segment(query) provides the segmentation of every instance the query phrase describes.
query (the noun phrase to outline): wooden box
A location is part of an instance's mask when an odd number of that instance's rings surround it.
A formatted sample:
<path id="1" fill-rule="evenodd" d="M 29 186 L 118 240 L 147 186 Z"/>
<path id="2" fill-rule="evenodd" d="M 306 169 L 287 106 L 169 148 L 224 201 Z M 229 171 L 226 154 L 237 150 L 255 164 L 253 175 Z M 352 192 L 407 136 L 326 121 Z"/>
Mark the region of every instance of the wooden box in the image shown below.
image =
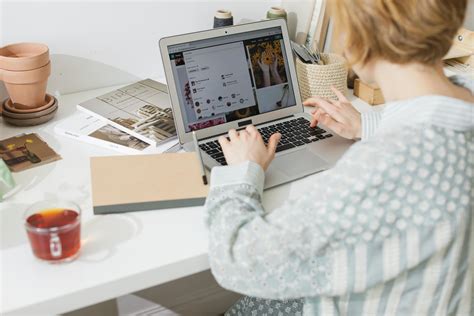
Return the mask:
<path id="1" fill-rule="evenodd" d="M 454 39 L 453 44 L 446 56 L 442 59 L 454 59 L 452 58 L 460 59 L 462 58 L 461 62 L 466 63 L 469 58 L 474 54 L 474 32 L 463 28 L 461 28 L 456 35 Z M 472 62 L 472 57 L 470 61 Z"/>
<path id="2" fill-rule="evenodd" d="M 354 95 L 358 97 L 366 102 L 371 105 L 377 105 L 385 103 L 384 98 L 382 92 L 380 88 L 374 84 L 369 84 L 362 82 L 359 78 L 354 81 Z"/>

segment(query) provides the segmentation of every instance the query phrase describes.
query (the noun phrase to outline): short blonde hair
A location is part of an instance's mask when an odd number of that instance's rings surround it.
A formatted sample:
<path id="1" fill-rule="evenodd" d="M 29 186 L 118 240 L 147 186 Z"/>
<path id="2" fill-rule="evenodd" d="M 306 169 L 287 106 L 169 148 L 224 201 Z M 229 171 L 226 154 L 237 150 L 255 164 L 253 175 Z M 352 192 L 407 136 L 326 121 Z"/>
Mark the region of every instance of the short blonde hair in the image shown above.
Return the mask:
<path id="1" fill-rule="evenodd" d="M 454 36 L 462 25 L 466 12 L 467 0 L 329 0 L 335 22 L 335 33 L 341 40 L 340 44 L 348 54 L 349 62 L 365 64 L 372 59 L 380 59 L 399 64 L 415 62 L 423 64 L 434 64 L 443 58 L 451 47 Z"/>

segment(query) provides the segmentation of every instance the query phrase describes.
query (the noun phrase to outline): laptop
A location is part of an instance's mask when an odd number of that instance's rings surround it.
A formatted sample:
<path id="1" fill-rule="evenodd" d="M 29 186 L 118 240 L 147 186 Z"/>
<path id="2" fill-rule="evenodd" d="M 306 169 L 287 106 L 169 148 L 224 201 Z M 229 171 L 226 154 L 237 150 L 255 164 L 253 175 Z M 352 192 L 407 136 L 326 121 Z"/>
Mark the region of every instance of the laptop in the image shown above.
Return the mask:
<path id="1" fill-rule="evenodd" d="M 274 132 L 280 132 L 282 136 L 274 160 L 266 171 L 264 188 L 270 188 L 329 168 L 334 165 L 353 142 L 338 136 L 323 126 L 310 128 L 310 114 L 304 112 L 301 98 L 286 24 L 283 19 L 274 19 L 164 38 L 160 40 L 160 48 L 179 141 L 184 151 L 195 151 L 191 132 L 196 131 L 204 163 L 209 169 L 227 164 L 217 139 L 233 128 L 239 130 L 252 123 L 260 132 L 265 142 Z"/>

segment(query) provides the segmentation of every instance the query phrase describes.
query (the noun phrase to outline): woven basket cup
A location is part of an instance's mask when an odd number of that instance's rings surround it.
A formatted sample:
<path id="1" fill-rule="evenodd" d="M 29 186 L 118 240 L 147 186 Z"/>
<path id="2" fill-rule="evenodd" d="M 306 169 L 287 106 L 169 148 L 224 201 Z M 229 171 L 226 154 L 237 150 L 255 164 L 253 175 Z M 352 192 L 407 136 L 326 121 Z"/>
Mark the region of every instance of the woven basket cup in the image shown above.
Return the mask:
<path id="1" fill-rule="evenodd" d="M 321 54 L 321 57 L 325 65 L 309 64 L 304 63 L 297 58 L 296 61 L 296 67 L 301 96 L 303 100 L 313 96 L 317 96 L 329 99 L 338 99 L 331 89 L 332 85 L 345 94 L 347 93 L 347 77 L 348 73 L 347 62 L 342 56 L 334 54 Z"/>

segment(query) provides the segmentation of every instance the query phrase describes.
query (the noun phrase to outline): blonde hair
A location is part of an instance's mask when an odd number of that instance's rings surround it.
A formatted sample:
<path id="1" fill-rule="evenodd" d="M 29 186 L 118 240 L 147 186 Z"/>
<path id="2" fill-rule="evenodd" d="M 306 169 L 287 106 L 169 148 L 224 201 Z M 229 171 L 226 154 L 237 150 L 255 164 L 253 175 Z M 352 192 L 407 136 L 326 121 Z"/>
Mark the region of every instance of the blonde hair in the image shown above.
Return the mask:
<path id="1" fill-rule="evenodd" d="M 349 62 L 366 64 L 369 60 L 380 59 L 399 64 L 415 62 L 423 64 L 434 64 L 443 58 L 451 47 L 454 36 L 462 25 L 466 12 L 467 0 L 330 0 L 333 17 L 335 18 L 335 32 L 341 40 L 340 44 L 348 54 Z"/>

